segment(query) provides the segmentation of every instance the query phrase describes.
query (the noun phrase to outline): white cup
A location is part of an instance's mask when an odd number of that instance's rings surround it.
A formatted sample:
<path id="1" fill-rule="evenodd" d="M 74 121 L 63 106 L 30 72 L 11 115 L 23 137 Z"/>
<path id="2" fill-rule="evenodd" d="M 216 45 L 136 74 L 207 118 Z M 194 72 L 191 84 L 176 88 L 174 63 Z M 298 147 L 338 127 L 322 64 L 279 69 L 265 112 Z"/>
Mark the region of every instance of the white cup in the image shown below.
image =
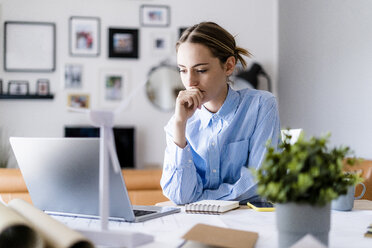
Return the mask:
<path id="1" fill-rule="evenodd" d="M 361 184 L 363 188 L 362 192 L 359 196 L 355 197 L 354 198 L 355 190 L 355 186 L 349 186 L 347 193 L 344 195 L 339 196 L 338 198 L 332 201 L 331 209 L 333 210 L 346 211 L 351 211 L 354 205 L 354 200 L 356 200 L 362 198 L 365 193 L 366 189 L 366 185 L 365 187 L 364 183 L 359 183 L 357 184 Z"/>

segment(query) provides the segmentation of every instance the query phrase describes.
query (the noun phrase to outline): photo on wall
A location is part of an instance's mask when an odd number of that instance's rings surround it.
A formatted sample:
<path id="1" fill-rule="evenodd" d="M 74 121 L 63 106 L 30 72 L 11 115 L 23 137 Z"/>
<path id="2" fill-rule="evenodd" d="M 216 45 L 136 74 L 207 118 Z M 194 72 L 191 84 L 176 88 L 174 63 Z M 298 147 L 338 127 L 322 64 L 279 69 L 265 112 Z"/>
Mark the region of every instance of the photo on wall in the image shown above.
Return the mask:
<path id="1" fill-rule="evenodd" d="M 50 94 L 50 90 L 49 87 L 50 89 L 49 80 L 47 79 L 39 79 L 37 80 L 36 89 L 36 94 L 39 95 L 48 95 Z"/>
<path id="2" fill-rule="evenodd" d="M 65 65 L 64 76 L 64 88 L 67 89 L 72 89 L 70 88 L 77 89 L 82 88 L 82 80 L 83 66 L 79 64 L 67 64 Z"/>
<path id="3" fill-rule="evenodd" d="M 123 90 L 124 79 L 122 75 L 106 75 L 105 82 L 105 100 L 110 101 L 121 101 L 122 99 L 123 93 L 122 93 L 124 89 Z"/>
<path id="4" fill-rule="evenodd" d="M 8 86 L 8 94 L 11 95 L 28 95 L 29 93 L 29 82 L 27 81 L 13 80 L 15 81 L 9 81 Z"/>
<path id="5" fill-rule="evenodd" d="M 139 47 L 138 43 L 139 43 L 139 33 L 138 29 L 129 29 L 113 28 L 109 28 L 109 58 L 138 58 L 139 50 L 138 52 Z"/>
<path id="6" fill-rule="evenodd" d="M 179 39 L 181 37 L 183 33 L 187 28 L 188 27 L 180 27 L 178 31 L 178 33 Z"/>
<path id="7" fill-rule="evenodd" d="M 142 26 L 162 27 L 166 27 L 170 25 L 170 10 L 169 6 L 161 5 L 142 5 L 140 9 L 140 21 Z"/>
<path id="8" fill-rule="evenodd" d="M 74 16 L 70 18 L 70 39 L 69 43 L 70 49 L 70 54 L 73 56 L 98 56 L 100 52 L 100 19 L 95 17 L 78 17 Z"/>
<path id="9" fill-rule="evenodd" d="M 56 65 L 56 23 L 38 22 L 5 21 L 4 26 L 4 70 L 11 72 L 54 72 Z"/>
<path id="10" fill-rule="evenodd" d="M 100 95 L 100 106 L 103 108 L 114 108 L 118 106 L 122 100 L 124 100 L 126 95 L 128 94 L 129 86 L 129 79 L 127 70 L 117 69 L 103 69 L 100 73 L 99 89 Z"/>
<path id="11" fill-rule="evenodd" d="M 150 43 L 150 50 L 153 54 L 160 55 L 169 55 L 172 51 L 172 38 L 171 33 L 166 33 L 168 32 L 161 33 L 157 32 L 151 34 Z"/>
<path id="12" fill-rule="evenodd" d="M 90 106 L 90 95 L 88 94 L 80 94 L 72 93 L 67 95 L 67 105 L 68 107 L 77 108 L 89 108 Z"/>

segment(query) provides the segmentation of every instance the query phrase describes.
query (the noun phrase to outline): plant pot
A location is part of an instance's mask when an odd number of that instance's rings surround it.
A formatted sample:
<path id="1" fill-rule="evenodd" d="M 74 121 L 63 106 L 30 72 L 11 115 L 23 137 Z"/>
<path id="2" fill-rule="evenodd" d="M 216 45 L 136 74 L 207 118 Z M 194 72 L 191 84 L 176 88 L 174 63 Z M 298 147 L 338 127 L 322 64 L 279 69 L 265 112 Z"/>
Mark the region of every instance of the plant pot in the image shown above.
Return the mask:
<path id="1" fill-rule="evenodd" d="M 275 210 L 276 212 L 276 218 L 278 233 L 279 248 L 288 248 L 307 234 L 310 234 L 316 238 L 325 245 L 328 246 L 328 238 L 330 227 L 330 203 L 322 207 L 314 206 L 307 204 L 287 203 L 285 204 L 276 204 Z"/>

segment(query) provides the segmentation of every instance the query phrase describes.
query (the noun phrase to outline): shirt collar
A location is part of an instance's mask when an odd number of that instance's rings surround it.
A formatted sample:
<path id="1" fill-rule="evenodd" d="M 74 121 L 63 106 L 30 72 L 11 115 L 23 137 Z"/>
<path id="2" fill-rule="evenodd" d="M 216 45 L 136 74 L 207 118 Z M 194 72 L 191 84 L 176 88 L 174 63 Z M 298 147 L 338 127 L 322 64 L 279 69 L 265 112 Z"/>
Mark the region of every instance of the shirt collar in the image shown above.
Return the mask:
<path id="1" fill-rule="evenodd" d="M 229 86 L 228 89 L 228 93 L 226 98 L 223 104 L 217 113 L 213 113 L 209 112 L 203 105 L 199 113 L 199 117 L 201 121 L 201 127 L 205 129 L 208 125 L 211 119 L 214 115 L 216 115 L 225 121 L 226 121 L 228 125 L 231 121 L 235 113 L 238 106 L 239 98 L 239 94 L 235 91 Z"/>

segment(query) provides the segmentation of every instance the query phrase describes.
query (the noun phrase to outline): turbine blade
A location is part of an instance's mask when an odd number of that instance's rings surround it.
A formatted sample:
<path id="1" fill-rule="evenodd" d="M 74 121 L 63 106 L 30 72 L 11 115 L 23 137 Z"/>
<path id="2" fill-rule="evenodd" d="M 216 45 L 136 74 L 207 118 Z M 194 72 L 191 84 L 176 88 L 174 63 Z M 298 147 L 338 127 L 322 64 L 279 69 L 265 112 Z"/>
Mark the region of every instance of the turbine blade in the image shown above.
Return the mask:
<path id="1" fill-rule="evenodd" d="M 134 97 L 138 94 L 139 90 L 141 90 L 147 82 L 147 80 L 146 80 L 143 82 L 131 92 L 129 96 L 122 100 L 119 105 L 114 111 L 115 116 L 116 115 L 119 114 L 124 110 Z"/>

